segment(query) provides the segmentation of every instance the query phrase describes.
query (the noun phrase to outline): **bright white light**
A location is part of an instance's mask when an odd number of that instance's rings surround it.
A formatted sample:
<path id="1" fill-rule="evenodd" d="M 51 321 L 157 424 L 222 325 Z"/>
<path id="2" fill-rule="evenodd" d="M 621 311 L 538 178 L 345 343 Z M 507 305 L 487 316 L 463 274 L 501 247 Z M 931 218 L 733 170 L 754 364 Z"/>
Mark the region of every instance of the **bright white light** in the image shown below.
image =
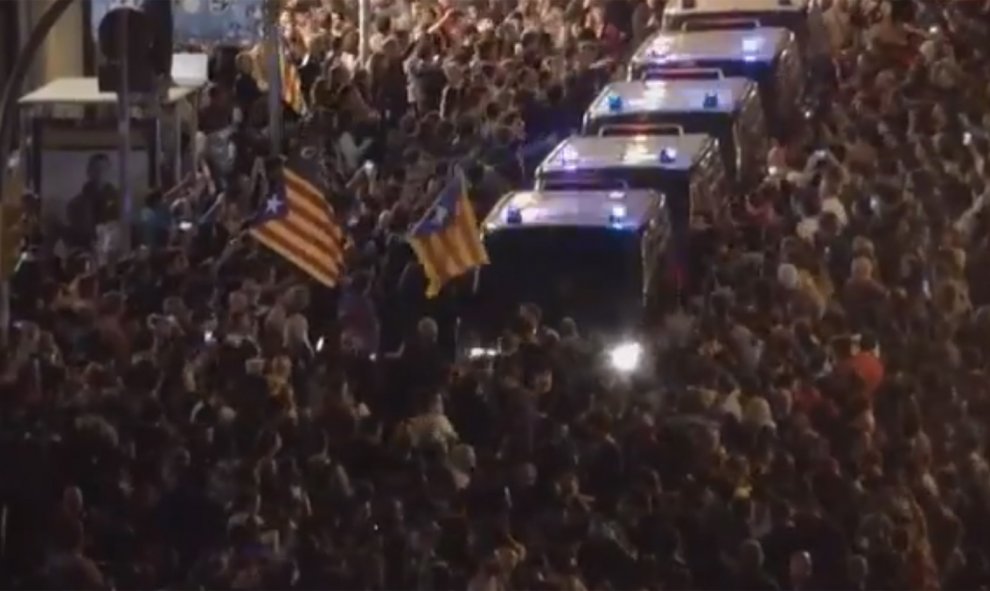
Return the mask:
<path id="1" fill-rule="evenodd" d="M 560 156 L 560 160 L 565 164 L 576 162 L 579 156 L 576 149 L 569 145 L 564 147 L 561 151 Z"/>
<path id="2" fill-rule="evenodd" d="M 748 37 L 743 39 L 742 44 L 742 50 L 747 53 L 752 52 L 758 51 L 763 44 L 764 41 L 763 38 L 757 37 Z"/>
<path id="3" fill-rule="evenodd" d="M 608 194 L 608 198 L 614 200 L 620 200 L 625 198 L 625 192 L 621 191 L 610 191 Z"/>
<path id="4" fill-rule="evenodd" d="M 324 337 L 320 337 L 317 342 L 316 345 L 316 351 L 322 351 L 324 347 L 325 344 Z"/>
<path id="5" fill-rule="evenodd" d="M 627 342 L 613 347 L 609 352 L 609 360 L 612 368 L 619 372 L 626 373 L 630 373 L 636 370 L 639 366 L 641 362 L 643 353 L 642 346 L 636 342 Z"/>
<path id="6" fill-rule="evenodd" d="M 623 162 L 630 164 L 637 164 L 649 161 L 654 159 L 655 155 L 650 153 L 644 145 L 639 143 L 631 143 L 623 154 Z"/>
<path id="7" fill-rule="evenodd" d="M 473 347 L 468 350 L 468 359 L 476 359 L 491 358 L 497 355 L 497 350 L 492 348 Z"/>
<path id="8" fill-rule="evenodd" d="M 612 208 L 611 213 L 614 218 L 620 219 L 625 218 L 627 213 L 627 209 L 625 205 L 614 205 Z"/>
<path id="9" fill-rule="evenodd" d="M 757 59 L 757 57 L 752 55 L 745 55 L 743 59 L 744 59 L 745 62 L 755 62 Z"/>

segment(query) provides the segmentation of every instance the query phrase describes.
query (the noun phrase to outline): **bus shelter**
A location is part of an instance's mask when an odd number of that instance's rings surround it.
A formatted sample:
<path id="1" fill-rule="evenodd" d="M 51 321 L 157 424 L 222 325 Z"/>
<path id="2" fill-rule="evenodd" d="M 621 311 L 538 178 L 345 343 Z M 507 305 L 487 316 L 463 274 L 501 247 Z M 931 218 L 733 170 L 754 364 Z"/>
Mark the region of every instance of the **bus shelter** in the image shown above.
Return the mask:
<path id="1" fill-rule="evenodd" d="M 41 198 L 44 218 L 53 221 L 61 221 L 68 202 L 85 182 L 88 164 L 94 156 L 105 155 L 110 164 L 113 182 L 121 181 L 118 148 L 120 144 L 116 93 L 100 92 L 97 78 L 93 77 L 58 78 L 19 98 L 21 157 L 30 188 Z M 158 105 L 134 105 L 130 112 L 130 153 L 127 160 L 128 179 L 134 206 L 138 208 L 146 192 L 153 187 L 165 187 L 178 183 L 195 165 L 193 137 L 198 126 L 197 116 L 203 84 L 172 86 Z"/>

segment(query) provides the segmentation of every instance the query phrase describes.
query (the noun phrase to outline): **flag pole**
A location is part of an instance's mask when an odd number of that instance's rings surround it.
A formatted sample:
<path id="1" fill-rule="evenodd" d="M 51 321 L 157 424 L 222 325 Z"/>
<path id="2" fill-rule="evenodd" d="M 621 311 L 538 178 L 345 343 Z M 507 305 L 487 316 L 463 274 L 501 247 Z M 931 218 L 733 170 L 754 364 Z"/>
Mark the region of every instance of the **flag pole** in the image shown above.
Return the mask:
<path id="1" fill-rule="evenodd" d="M 369 27 L 370 8 L 369 6 L 370 0 L 358 0 L 359 8 L 359 63 L 363 66 L 367 63 L 369 48 Z"/>
<path id="2" fill-rule="evenodd" d="M 282 126 L 283 106 L 281 71 L 281 37 L 279 29 L 280 4 L 279 0 L 267 0 L 265 7 L 265 25 L 266 55 L 268 75 L 268 94 L 269 136 L 272 156 L 281 153 L 282 139 Z"/>

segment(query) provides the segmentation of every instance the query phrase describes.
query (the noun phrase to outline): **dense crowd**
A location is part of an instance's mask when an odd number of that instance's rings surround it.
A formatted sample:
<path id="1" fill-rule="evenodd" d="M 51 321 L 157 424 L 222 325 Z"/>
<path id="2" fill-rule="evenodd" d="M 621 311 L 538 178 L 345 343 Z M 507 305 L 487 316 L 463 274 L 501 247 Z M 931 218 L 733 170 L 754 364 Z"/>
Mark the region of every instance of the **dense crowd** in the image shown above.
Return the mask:
<path id="1" fill-rule="evenodd" d="M 350 235 L 348 278 L 337 291 L 315 286 L 241 232 L 257 200 L 251 168 L 264 153 L 265 99 L 258 52 L 218 53 L 200 131 L 235 143 L 236 155 L 199 140 L 217 192 L 149 195 L 139 216 L 133 252 L 123 257 L 98 256 L 100 225 L 116 218 L 117 197 L 97 159 L 65 228 L 54 238 L 29 205 L 31 251 L 14 278 L 14 332 L 0 365 L 1 585 L 6 588 L 562 589 L 987 589 L 990 578 L 990 464 L 985 449 L 990 406 L 988 370 L 990 222 L 985 206 L 990 186 L 990 2 L 832 0 L 824 15 L 834 63 L 834 95 L 808 129 L 767 156 L 772 175 L 748 201 L 747 217 L 707 232 L 705 287 L 650 333 L 659 379 L 645 389 L 599 367 L 596 340 L 570 318 L 549 327 L 542 318 L 567 314 L 523 304 L 496 357 L 470 360 L 453 355 L 443 338 L 451 318 L 449 299 L 425 300 L 423 275 L 402 237 L 456 165 L 466 172 L 476 209 L 483 214 L 505 190 L 522 186 L 546 148 L 578 127 L 583 109 L 633 45 L 656 25 L 662 1 L 440 3 L 378 1 L 369 57 L 360 64 L 354 14 L 342 3 L 296 2 L 281 22 L 300 74 L 308 127 L 325 139 L 327 193 Z"/>

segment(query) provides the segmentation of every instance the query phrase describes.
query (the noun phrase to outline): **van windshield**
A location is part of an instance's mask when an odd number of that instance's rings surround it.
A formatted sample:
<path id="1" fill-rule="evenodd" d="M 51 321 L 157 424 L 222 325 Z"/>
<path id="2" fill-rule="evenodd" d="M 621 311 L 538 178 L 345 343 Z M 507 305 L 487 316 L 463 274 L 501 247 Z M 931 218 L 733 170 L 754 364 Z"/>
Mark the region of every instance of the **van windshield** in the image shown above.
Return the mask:
<path id="1" fill-rule="evenodd" d="M 731 133 L 734 113 L 697 110 L 676 112 L 672 111 L 660 111 L 649 113 L 643 117 L 644 123 L 612 123 L 605 120 L 600 126 L 602 136 L 627 136 L 640 134 L 659 135 L 675 135 L 669 131 L 672 127 L 677 129 L 678 133 L 705 134 L 717 137 L 723 142 L 723 137 Z"/>
<path id="2" fill-rule="evenodd" d="M 801 11 L 793 10 L 741 11 L 735 10 L 720 12 L 707 12 L 703 14 L 685 15 L 671 19 L 671 23 L 668 29 L 679 30 L 686 28 L 690 31 L 752 28 L 729 24 L 741 23 L 745 21 L 755 21 L 759 27 L 783 28 L 796 32 L 805 28 L 807 16 Z"/>
<path id="3" fill-rule="evenodd" d="M 597 189 L 605 190 L 618 189 L 648 189 L 664 195 L 674 225 L 686 223 L 690 213 L 690 184 L 691 172 L 683 169 L 667 169 L 659 167 L 614 167 L 592 171 L 551 171 L 539 172 L 537 179 L 542 190 Z"/>
<path id="4" fill-rule="evenodd" d="M 488 312 L 485 317 L 493 320 L 511 313 L 520 302 L 538 303 L 549 320 L 571 315 L 583 324 L 601 328 L 616 328 L 637 321 L 642 295 L 642 270 L 640 232 L 633 230 L 604 227 L 526 227 L 501 230 L 488 234 L 484 239 L 490 262 L 481 272 L 478 296 Z"/>

